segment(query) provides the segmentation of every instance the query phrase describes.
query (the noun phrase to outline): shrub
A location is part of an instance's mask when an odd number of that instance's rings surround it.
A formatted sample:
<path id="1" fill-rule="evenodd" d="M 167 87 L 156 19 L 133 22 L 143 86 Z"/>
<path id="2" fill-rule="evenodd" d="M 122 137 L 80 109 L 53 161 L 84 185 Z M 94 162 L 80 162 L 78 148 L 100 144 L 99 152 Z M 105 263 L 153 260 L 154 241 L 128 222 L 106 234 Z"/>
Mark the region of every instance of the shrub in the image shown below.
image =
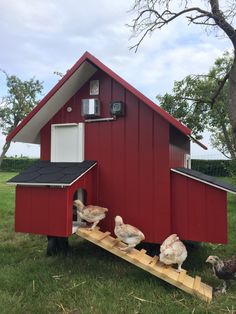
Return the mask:
<path id="1" fill-rule="evenodd" d="M 191 166 L 193 170 L 196 170 L 203 173 L 207 175 L 222 177 L 232 176 L 231 175 L 231 160 L 204 160 L 192 159 L 191 162 Z"/>
<path id="2" fill-rule="evenodd" d="M 4 158 L 0 168 L 0 171 L 16 172 L 20 172 L 27 168 L 36 163 L 39 159 L 35 158 L 20 157 L 20 158 L 19 158 L 8 157 Z"/>

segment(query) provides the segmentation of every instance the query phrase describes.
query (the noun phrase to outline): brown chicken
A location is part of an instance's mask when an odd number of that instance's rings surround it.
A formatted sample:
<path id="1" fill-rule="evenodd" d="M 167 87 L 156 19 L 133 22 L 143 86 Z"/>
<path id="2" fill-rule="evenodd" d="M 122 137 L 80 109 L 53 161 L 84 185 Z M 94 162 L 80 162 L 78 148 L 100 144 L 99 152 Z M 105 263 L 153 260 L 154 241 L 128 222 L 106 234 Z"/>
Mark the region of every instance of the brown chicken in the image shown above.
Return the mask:
<path id="1" fill-rule="evenodd" d="M 119 248 L 124 251 L 128 251 L 132 248 L 133 248 L 146 238 L 145 237 L 143 233 L 138 229 L 135 227 L 128 224 L 124 224 L 121 216 L 116 216 L 115 219 L 115 227 L 114 232 L 117 237 L 122 241 L 127 244 L 128 244 L 128 247 L 124 248 Z"/>
<path id="2" fill-rule="evenodd" d="M 218 287 L 216 288 L 217 292 L 219 289 L 222 293 L 226 293 L 227 288 L 230 284 L 230 280 L 236 280 L 236 254 L 229 259 L 225 261 L 221 260 L 219 257 L 215 256 L 209 256 L 206 261 L 206 262 L 211 264 L 212 266 L 213 272 L 216 277 L 223 280 L 223 286 L 222 288 Z"/>
<path id="3" fill-rule="evenodd" d="M 179 240 L 179 238 L 176 234 L 172 234 L 163 242 L 160 248 L 160 255 L 159 257 L 161 262 L 167 265 L 178 264 L 178 270 L 179 272 L 183 269 L 181 267 L 183 263 L 187 257 L 187 252 L 186 248 L 183 243 Z"/>
<path id="4" fill-rule="evenodd" d="M 75 200 L 74 203 L 77 209 L 77 213 L 80 218 L 90 223 L 94 223 L 93 224 L 90 229 L 94 229 L 100 221 L 101 220 L 105 218 L 106 214 L 105 214 L 108 210 L 108 209 L 103 207 L 91 205 L 86 206 L 79 200 Z"/>

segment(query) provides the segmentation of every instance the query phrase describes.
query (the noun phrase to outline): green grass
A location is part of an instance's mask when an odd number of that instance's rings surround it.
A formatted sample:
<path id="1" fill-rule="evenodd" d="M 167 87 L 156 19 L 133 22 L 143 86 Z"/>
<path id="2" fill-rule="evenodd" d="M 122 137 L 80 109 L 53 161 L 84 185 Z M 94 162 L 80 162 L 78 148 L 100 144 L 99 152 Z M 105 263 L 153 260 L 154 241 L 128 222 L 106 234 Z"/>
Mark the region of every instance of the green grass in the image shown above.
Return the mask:
<path id="1" fill-rule="evenodd" d="M 33 235 L 14 233 L 14 187 L 5 185 L 5 181 L 15 174 L 0 172 L 0 309 L 1 314 L 66 313 L 82 314 L 91 313 L 99 314 L 142 313 L 148 314 L 167 313 L 236 313 L 236 283 L 232 285 L 227 295 L 218 296 L 209 304 L 183 292 L 138 268 L 87 242 L 80 239 L 75 235 L 70 238 L 71 251 L 68 256 L 49 257 L 45 256 L 47 242 L 45 237 Z M 184 266 L 191 275 L 199 274 L 203 281 L 212 285 L 216 285 L 220 282 L 212 276 L 211 268 L 205 264 L 206 257 L 211 254 L 227 257 L 236 252 L 236 231 L 235 196 L 229 195 L 228 199 L 229 219 L 229 245 L 202 245 L 190 253 Z"/>

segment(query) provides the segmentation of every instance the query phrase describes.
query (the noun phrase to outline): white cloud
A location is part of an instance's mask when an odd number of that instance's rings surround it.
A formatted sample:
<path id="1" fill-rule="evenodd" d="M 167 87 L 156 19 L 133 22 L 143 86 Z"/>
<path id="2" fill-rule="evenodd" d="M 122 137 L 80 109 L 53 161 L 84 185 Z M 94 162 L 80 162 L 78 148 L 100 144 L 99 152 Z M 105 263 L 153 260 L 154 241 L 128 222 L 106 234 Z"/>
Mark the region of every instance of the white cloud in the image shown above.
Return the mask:
<path id="1" fill-rule="evenodd" d="M 87 50 L 93 54 L 108 66 L 154 101 L 156 95 L 171 90 L 174 80 L 178 80 L 191 73 L 202 73 L 207 71 L 214 61 L 225 49 L 230 48 L 230 43 L 225 39 L 220 40 L 212 36 L 208 36 L 201 28 L 196 26 L 188 27 L 186 21 L 180 19 L 159 31 L 154 32 L 152 36 L 144 41 L 136 54 L 128 48 L 137 41 L 134 37 L 130 42 L 131 30 L 125 25 L 132 20 L 132 14 L 127 12 L 132 5 L 132 1 L 122 0 L 118 1 L 96 0 L 79 1 L 75 0 L 33 0 L 9 0 L 0 2 L 0 40 L 1 44 L 0 55 L 0 68 L 5 69 L 8 73 L 17 75 L 26 79 L 34 76 L 44 81 L 45 93 L 57 82 L 58 78 L 52 73 L 56 70 L 64 73 Z M 0 96 L 5 93 L 3 76 L 0 76 Z M 11 154 L 21 154 L 22 148 L 17 147 L 11 150 Z"/>

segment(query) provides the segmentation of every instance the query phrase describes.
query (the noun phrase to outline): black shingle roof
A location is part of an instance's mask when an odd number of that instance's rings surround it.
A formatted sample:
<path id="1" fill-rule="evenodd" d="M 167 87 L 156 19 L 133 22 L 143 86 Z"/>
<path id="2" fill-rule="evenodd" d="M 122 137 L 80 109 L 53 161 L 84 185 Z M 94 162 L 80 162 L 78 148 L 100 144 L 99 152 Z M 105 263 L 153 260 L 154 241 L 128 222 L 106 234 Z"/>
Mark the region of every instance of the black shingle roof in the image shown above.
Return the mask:
<path id="1" fill-rule="evenodd" d="M 18 175 L 10 179 L 7 183 L 18 184 L 37 185 L 35 184 L 43 185 L 69 185 L 73 183 L 77 179 L 80 177 L 92 167 L 96 165 L 96 161 L 71 162 L 56 162 L 44 161 L 40 161 L 32 166 L 28 168 Z"/>
<path id="2" fill-rule="evenodd" d="M 186 175 L 199 180 L 204 181 L 219 188 L 224 189 L 231 192 L 236 193 L 236 188 L 229 184 L 223 181 L 218 179 L 218 178 L 207 175 L 204 174 L 195 170 L 190 169 L 186 168 L 174 168 L 172 169 L 175 173 L 175 171 L 184 175 Z"/>

